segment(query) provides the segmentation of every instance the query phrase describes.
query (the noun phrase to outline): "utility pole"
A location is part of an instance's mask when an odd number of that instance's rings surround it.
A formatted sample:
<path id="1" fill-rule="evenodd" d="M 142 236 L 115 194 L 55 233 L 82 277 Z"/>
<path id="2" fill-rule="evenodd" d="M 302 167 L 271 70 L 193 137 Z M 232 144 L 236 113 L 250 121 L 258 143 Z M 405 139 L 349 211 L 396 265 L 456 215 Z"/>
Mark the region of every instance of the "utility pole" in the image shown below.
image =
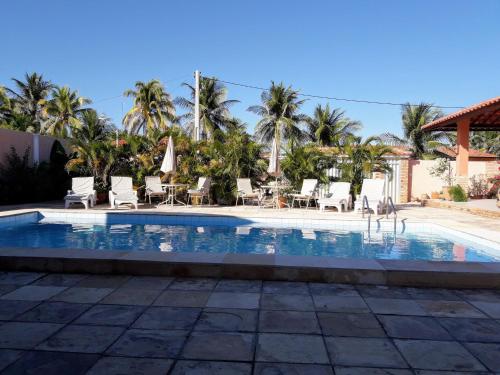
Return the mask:
<path id="1" fill-rule="evenodd" d="M 199 106 L 200 84 L 200 73 L 197 69 L 194 74 L 195 76 L 195 92 L 194 113 L 194 137 L 195 141 L 199 142 L 201 137 L 200 126 L 200 110 Z"/>

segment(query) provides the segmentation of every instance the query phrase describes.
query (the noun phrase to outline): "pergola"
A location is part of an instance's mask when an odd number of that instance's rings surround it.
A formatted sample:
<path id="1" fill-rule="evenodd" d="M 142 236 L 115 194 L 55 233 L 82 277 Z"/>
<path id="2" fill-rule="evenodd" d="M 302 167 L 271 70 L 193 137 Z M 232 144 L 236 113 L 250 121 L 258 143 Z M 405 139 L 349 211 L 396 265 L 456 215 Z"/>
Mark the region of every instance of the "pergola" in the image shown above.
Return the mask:
<path id="1" fill-rule="evenodd" d="M 458 181 L 466 184 L 468 176 L 469 146 L 469 133 L 471 130 L 480 131 L 500 131 L 500 96 L 485 101 L 440 118 L 423 126 L 422 131 L 457 131 L 457 169 L 456 173 L 458 178 L 466 181 Z"/>

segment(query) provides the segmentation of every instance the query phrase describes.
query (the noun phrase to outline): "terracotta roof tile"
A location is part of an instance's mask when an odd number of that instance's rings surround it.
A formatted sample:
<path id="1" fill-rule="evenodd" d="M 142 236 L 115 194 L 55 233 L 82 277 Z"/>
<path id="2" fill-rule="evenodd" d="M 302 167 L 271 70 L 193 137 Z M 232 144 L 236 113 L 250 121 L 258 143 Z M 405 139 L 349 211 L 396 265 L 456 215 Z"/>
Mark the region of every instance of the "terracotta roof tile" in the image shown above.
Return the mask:
<path id="1" fill-rule="evenodd" d="M 496 108 L 496 111 L 500 113 L 500 96 L 499 96 L 484 101 L 450 114 L 437 119 L 427 124 L 422 127 L 423 130 L 429 130 L 438 128 L 441 126 L 452 125 L 455 121 L 461 117 L 479 115 L 486 109 L 490 107 Z M 496 115 L 494 121 L 491 125 L 495 129 L 494 123 L 498 129 L 500 126 L 500 116 Z M 471 128 L 472 128 L 474 124 L 471 124 Z"/>

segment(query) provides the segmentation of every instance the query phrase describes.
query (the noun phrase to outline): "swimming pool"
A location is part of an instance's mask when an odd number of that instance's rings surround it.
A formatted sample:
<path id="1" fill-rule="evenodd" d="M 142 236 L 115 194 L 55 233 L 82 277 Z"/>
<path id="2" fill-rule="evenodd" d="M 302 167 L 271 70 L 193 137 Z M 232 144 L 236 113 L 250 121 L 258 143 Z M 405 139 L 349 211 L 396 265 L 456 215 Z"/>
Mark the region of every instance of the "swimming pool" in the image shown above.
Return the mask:
<path id="1" fill-rule="evenodd" d="M 198 252 L 211 253 L 271 254 L 332 257 L 339 258 L 374 259 L 430 260 L 439 261 L 443 260 L 493 262 L 500 261 L 500 249 L 475 242 L 459 233 L 431 224 L 409 224 L 403 227 L 400 222 L 395 231 L 390 222 L 381 223 L 374 221 L 369 232 L 366 221 L 343 221 L 254 218 L 250 219 L 244 218 L 212 216 L 133 215 L 115 214 L 78 214 L 49 212 L 45 213 L 20 215 L 15 219 L 0 221 L 0 248 L 54 248 L 93 249 L 115 251 L 145 251 L 194 253 Z"/>

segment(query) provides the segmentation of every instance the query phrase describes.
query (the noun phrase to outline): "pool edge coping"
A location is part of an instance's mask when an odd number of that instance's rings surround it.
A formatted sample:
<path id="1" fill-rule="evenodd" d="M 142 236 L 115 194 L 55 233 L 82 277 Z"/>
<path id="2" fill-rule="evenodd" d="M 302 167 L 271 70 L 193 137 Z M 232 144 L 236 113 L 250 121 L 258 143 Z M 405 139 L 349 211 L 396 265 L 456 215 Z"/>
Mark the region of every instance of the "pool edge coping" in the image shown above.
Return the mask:
<path id="1" fill-rule="evenodd" d="M 372 259 L 365 260 L 333 258 L 327 260 L 309 256 L 294 256 L 259 254 L 162 253 L 128 251 L 118 252 L 93 250 L 69 249 L 37 249 L 36 254 L 30 248 L 5 248 L 0 251 L 0 271 L 25 271 L 71 273 L 149 275 L 147 276 L 203 277 L 323 282 L 401 286 L 452 288 L 483 288 L 500 289 L 500 263 L 489 263 L 473 262 L 461 263 L 450 261 L 411 261 Z"/>

